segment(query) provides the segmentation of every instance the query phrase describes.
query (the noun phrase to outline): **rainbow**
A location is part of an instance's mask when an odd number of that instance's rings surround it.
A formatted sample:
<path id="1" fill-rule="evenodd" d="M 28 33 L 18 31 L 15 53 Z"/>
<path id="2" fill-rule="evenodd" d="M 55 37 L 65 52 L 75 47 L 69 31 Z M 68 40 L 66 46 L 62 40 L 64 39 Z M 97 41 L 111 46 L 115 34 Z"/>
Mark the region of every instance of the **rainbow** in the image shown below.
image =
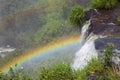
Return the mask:
<path id="1" fill-rule="evenodd" d="M 0 67 L 0 71 L 3 72 L 4 72 L 8 71 L 10 67 L 14 66 L 15 64 L 19 64 L 25 62 L 26 62 L 30 59 L 36 59 L 36 57 L 38 57 L 42 55 L 42 54 L 47 55 L 47 54 L 51 54 L 52 53 L 48 53 L 52 50 L 53 51 L 57 49 L 58 48 L 66 46 L 68 47 L 70 44 L 74 44 L 79 42 L 80 38 L 80 36 L 76 35 L 77 36 L 72 36 L 61 39 L 58 40 L 47 44 L 48 45 L 44 45 L 37 48 L 29 51 L 20 56 L 15 58 L 11 61 L 10 61 L 7 63 L 2 67 Z"/>

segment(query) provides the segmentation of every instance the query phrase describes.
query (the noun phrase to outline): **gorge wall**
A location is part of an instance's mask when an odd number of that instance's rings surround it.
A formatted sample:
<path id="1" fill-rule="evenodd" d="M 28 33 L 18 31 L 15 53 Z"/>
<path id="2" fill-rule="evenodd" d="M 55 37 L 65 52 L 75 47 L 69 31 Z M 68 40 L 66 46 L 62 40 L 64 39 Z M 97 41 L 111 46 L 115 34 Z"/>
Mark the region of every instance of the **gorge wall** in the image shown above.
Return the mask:
<path id="1" fill-rule="evenodd" d="M 84 45 L 80 48 L 80 50 L 76 53 L 73 65 L 71 66 L 76 69 L 80 69 L 84 67 L 82 66 L 85 66 L 88 61 L 93 57 L 102 57 L 103 55 L 104 50 L 107 44 L 110 43 L 114 45 L 114 52 L 112 62 L 119 66 L 120 66 L 120 26 L 117 21 L 117 19 L 120 15 L 120 5 L 118 2 L 118 5 L 114 8 L 111 10 L 102 10 L 90 9 L 90 10 L 85 12 L 85 20 L 91 20 L 90 23 L 90 24 L 86 32 L 86 35 L 83 36 L 86 37 Z"/>

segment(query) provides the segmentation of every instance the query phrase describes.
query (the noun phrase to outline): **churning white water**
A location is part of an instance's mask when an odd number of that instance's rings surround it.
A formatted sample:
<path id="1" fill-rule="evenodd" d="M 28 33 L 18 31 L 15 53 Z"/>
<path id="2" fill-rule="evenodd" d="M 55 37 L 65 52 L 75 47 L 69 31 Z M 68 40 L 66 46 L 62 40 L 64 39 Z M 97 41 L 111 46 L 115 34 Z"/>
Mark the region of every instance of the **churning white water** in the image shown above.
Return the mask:
<path id="1" fill-rule="evenodd" d="M 88 22 L 87 20 L 86 22 L 82 28 L 81 33 L 81 41 L 80 39 L 81 44 L 80 47 L 85 43 L 87 35 L 87 31 L 91 23 L 91 18 Z"/>
<path id="2" fill-rule="evenodd" d="M 74 61 L 72 65 L 72 68 L 75 69 L 82 69 L 86 64 L 87 66 L 87 63 L 91 58 L 96 57 L 98 56 L 97 52 L 95 48 L 94 41 L 99 37 L 95 35 L 91 35 L 86 41 L 86 38 L 87 30 L 90 24 L 90 19 L 89 22 L 83 26 L 82 30 L 82 34 L 81 39 L 82 39 L 81 44 L 83 44 L 79 51 L 76 53 Z"/>
<path id="3" fill-rule="evenodd" d="M 80 69 L 84 67 L 86 64 L 87 66 L 87 63 L 91 58 L 99 56 L 98 55 L 96 49 L 95 50 L 94 40 L 97 39 L 97 36 L 93 36 L 89 38 L 86 42 L 80 49 L 76 54 L 75 57 L 74 62 L 72 66 L 72 68 L 76 69 Z"/>

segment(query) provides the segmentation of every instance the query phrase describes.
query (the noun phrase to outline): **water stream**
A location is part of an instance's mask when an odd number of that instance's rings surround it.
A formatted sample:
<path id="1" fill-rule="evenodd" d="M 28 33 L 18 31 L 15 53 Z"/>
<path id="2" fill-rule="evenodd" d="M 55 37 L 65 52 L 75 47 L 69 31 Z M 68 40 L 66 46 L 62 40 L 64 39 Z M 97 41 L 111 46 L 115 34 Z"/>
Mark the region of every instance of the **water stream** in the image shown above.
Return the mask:
<path id="1" fill-rule="evenodd" d="M 86 40 L 87 35 L 87 31 L 89 27 L 90 23 L 90 19 L 83 27 L 81 33 L 82 31 L 81 35 L 82 33 L 81 40 L 81 45 L 82 45 L 78 51 L 76 52 L 74 61 L 72 65 L 72 68 L 75 69 L 82 69 L 86 64 L 87 66 L 87 63 L 91 58 L 96 57 L 98 56 L 97 51 L 96 52 L 94 41 L 99 37 L 96 35 L 91 34 Z"/>

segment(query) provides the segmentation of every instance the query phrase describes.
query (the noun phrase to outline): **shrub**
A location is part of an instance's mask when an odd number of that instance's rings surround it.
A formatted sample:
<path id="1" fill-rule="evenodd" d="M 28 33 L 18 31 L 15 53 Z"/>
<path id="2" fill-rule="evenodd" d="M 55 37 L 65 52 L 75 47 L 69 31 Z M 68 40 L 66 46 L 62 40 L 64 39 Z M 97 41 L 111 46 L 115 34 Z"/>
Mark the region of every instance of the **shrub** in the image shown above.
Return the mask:
<path id="1" fill-rule="evenodd" d="M 81 6 L 75 6 L 71 9 L 69 17 L 71 23 L 74 25 L 80 26 L 81 23 L 82 25 L 82 20 L 84 16 L 85 15 L 84 10 Z"/>
<path id="2" fill-rule="evenodd" d="M 87 78 L 88 74 L 90 74 L 94 72 L 95 71 L 102 71 L 103 67 L 103 63 L 99 60 L 94 58 L 93 59 L 89 61 L 87 66 L 86 66 L 81 70 L 76 72 L 77 74 L 76 75 L 78 76 L 77 80 L 89 80 Z M 99 80 L 99 79 L 98 78 L 98 80 Z"/>
<path id="3" fill-rule="evenodd" d="M 65 64 L 62 64 L 55 66 L 49 69 L 43 68 L 40 73 L 40 78 L 38 79 L 43 80 L 74 80 L 75 78 L 74 73 L 73 75 L 73 71 L 70 66 L 71 65 Z"/>
<path id="4" fill-rule="evenodd" d="M 107 44 L 105 49 L 104 52 L 104 67 L 106 68 L 107 67 L 111 67 L 111 61 L 113 53 L 114 47 L 115 46 L 111 43 L 110 43 L 108 44 Z"/>
<path id="5" fill-rule="evenodd" d="M 120 15 L 117 19 L 117 22 L 120 26 Z"/>
<path id="6" fill-rule="evenodd" d="M 102 9 L 110 9 L 114 7 L 116 5 L 117 1 L 118 0 L 92 0 L 92 4 L 91 2 L 93 8 Z"/>
<path id="7" fill-rule="evenodd" d="M 24 74 L 24 69 L 22 69 L 15 71 L 11 68 L 10 69 L 9 74 L 4 74 L 0 73 L 0 80 L 83 80 L 88 80 L 88 76 L 94 73 L 95 73 L 94 76 L 95 78 L 96 76 L 97 80 L 120 80 L 116 78 L 117 77 L 113 75 L 113 70 L 111 68 L 107 68 L 107 70 L 103 71 L 104 65 L 101 61 L 102 60 L 96 59 L 91 59 L 93 60 L 89 61 L 87 66 L 86 66 L 81 70 L 75 70 L 71 69 L 70 65 L 66 64 L 60 64 L 47 69 L 46 68 L 42 68 L 42 70 L 40 72 L 39 79 L 38 77 L 35 79 L 36 78 L 31 78 L 31 75 L 30 77 L 28 73 L 27 76 L 25 72 Z M 105 76 L 108 79 L 104 79 Z M 97 74 L 96 72 L 97 70 Z M 102 72 L 102 76 L 101 74 Z"/>

